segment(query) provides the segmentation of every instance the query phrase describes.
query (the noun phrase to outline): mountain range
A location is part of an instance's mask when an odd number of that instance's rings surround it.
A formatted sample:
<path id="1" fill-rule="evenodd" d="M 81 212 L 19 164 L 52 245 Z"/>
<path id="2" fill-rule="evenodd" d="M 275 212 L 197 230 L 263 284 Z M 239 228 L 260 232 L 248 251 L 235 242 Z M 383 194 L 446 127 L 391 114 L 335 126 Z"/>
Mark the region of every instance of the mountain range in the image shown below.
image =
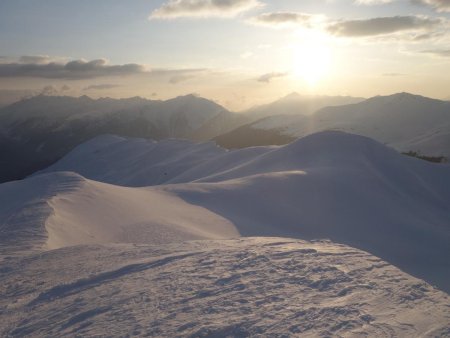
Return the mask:
<path id="1" fill-rule="evenodd" d="M 320 131 L 327 130 L 339 130 L 371 137 L 396 149 L 403 152 L 411 151 L 421 153 L 425 155 L 450 157 L 450 102 L 432 99 L 406 93 L 400 93 L 388 96 L 377 96 L 358 103 L 323 108 L 310 115 L 273 115 L 245 125 L 215 138 L 219 145 L 230 148 L 238 148 L 257 145 L 276 144 L 284 144 L 290 142 L 296 138 Z"/>
<path id="2" fill-rule="evenodd" d="M 200 142 L 212 139 L 223 148 L 239 148 L 258 145 L 278 145 L 290 143 L 297 138 L 319 131 L 333 129 L 369 136 L 402 152 L 417 152 L 424 155 L 450 157 L 450 103 L 405 93 L 376 97 L 367 100 L 350 97 L 305 96 L 293 93 L 270 104 L 257 107 L 241 113 L 234 113 L 211 101 L 194 95 L 188 95 L 164 101 L 143 99 L 138 97 L 127 99 L 116 99 L 104 98 L 95 100 L 85 96 L 79 98 L 41 95 L 26 99 L 0 109 L 0 182 L 23 178 L 54 163 L 78 145 L 96 136 L 108 134 L 130 137 L 139 137 L 157 140 L 169 138 L 182 138 Z"/>
<path id="3" fill-rule="evenodd" d="M 137 98 L 117 100 L 108 98 L 95 100 L 85 96 L 79 98 L 47 96 L 42 95 L 21 101 L 0 110 L 0 177 L 2 181 L 22 178 L 53 163 L 75 147 L 93 137 L 104 134 L 114 134 L 126 136 L 151 138 L 157 140 L 165 138 L 193 138 L 196 131 L 208 122 L 212 129 L 215 124 L 213 119 L 231 114 L 222 107 L 211 101 L 190 95 L 165 101 L 154 101 Z M 228 129 L 218 129 L 219 133 Z"/>

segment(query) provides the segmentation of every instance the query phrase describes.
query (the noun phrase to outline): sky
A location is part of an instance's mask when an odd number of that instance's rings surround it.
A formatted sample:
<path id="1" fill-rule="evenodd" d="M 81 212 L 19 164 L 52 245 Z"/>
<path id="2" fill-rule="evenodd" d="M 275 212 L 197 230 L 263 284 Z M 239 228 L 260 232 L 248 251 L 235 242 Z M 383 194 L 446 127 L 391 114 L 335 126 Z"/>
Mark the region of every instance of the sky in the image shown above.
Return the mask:
<path id="1" fill-rule="evenodd" d="M 440 99 L 450 99 L 450 0 L 138 0 L 0 0 L 0 97 L 37 94 L 103 97 L 127 97 L 140 96 L 152 99 L 164 99 L 192 93 L 211 99 L 235 111 L 271 101 L 293 92 L 309 95 L 345 95 L 363 97 L 391 94 L 404 91 Z"/>

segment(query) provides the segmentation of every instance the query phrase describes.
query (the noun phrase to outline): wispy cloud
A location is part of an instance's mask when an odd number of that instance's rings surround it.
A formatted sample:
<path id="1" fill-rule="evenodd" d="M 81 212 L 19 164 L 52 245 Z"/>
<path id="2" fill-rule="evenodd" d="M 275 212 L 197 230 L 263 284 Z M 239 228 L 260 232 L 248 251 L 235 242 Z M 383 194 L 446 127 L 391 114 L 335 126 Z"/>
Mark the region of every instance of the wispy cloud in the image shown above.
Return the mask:
<path id="1" fill-rule="evenodd" d="M 152 19 L 169 19 L 185 17 L 233 17 L 239 14 L 264 5 L 259 0 L 170 0 L 152 12 L 149 18 Z"/>
<path id="2" fill-rule="evenodd" d="M 429 6 L 435 9 L 436 11 L 441 12 L 450 12 L 450 1 L 448 0 L 412 0 L 412 2 Z"/>
<path id="3" fill-rule="evenodd" d="M 115 84 L 97 84 L 93 85 L 90 85 L 82 89 L 85 91 L 96 90 L 104 90 L 111 89 L 119 87 L 121 87 L 121 85 Z"/>
<path id="4" fill-rule="evenodd" d="M 399 77 L 404 76 L 407 74 L 399 73 L 391 72 L 393 73 L 386 73 L 382 74 L 382 76 L 387 77 Z"/>
<path id="5" fill-rule="evenodd" d="M 258 78 L 257 79 L 258 82 L 268 83 L 272 81 L 273 79 L 278 78 L 284 77 L 288 75 L 288 73 L 278 72 L 270 72 L 272 73 L 267 73 L 262 75 Z"/>
<path id="6" fill-rule="evenodd" d="M 150 75 L 154 77 L 159 77 L 168 79 L 167 81 L 171 84 L 177 84 L 197 77 L 209 72 L 209 70 L 201 68 L 191 69 L 155 69 L 151 70 Z"/>
<path id="7" fill-rule="evenodd" d="M 178 74 L 180 75 L 175 75 L 169 78 L 169 83 L 173 84 L 177 84 L 188 80 L 193 78 L 196 76 L 193 74 Z"/>
<path id="8" fill-rule="evenodd" d="M 446 58 L 450 58 L 450 49 L 436 49 L 432 50 L 427 50 L 421 51 L 421 53 L 426 54 L 432 55 L 434 56 Z"/>
<path id="9" fill-rule="evenodd" d="M 248 22 L 253 24 L 267 26 L 275 28 L 281 28 L 295 26 L 304 26 L 309 27 L 322 21 L 325 20 L 325 16 L 306 13 L 296 12 L 271 12 L 267 13 L 264 13 L 249 19 Z"/>
<path id="10" fill-rule="evenodd" d="M 362 20 L 355 20 L 341 21 L 329 24 L 327 28 L 328 32 L 336 36 L 351 37 L 363 37 L 389 34 L 406 31 L 422 31 L 431 29 L 441 24 L 441 19 L 418 16 L 395 16 L 393 17 L 381 17 Z"/>
<path id="11" fill-rule="evenodd" d="M 428 6 L 433 8 L 434 9 L 439 12 L 450 12 L 450 1 L 448 0 L 410 0 L 411 3 Z M 390 3 L 397 1 L 395 0 L 355 0 L 356 5 L 357 4 L 366 5 L 376 5 Z"/>
<path id="12" fill-rule="evenodd" d="M 390 3 L 394 1 L 395 0 L 356 0 L 355 2 L 356 4 L 367 5 L 376 5 Z"/>
<path id="13" fill-rule="evenodd" d="M 247 59 L 251 58 L 254 54 L 253 53 L 248 51 L 249 52 L 245 52 L 240 55 L 241 58 L 243 59 Z"/>
<path id="14" fill-rule="evenodd" d="M 268 12 L 252 17 L 247 20 L 248 23 L 274 28 L 291 28 L 300 27 L 317 30 L 325 31 L 329 34 L 336 37 L 351 38 L 368 38 L 380 40 L 381 39 L 388 41 L 392 37 L 397 40 L 411 41 L 430 40 L 446 34 L 446 30 L 448 30 L 448 21 L 442 18 L 423 16 L 404 16 L 378 17 L 366 19 L 346 20 L 345 19 L 337 21 L 329 18 L 322 14 L 315 14 L 296 12 Z"/>
<path id="15" fill-rule="evenodd" d="M 24 56 L 21 56 L 19 60 L 20 63 L 29 64 L 45 64 L 49 63 L 53 61 L 51 57 L 47 55 L 28 55 Z"/>

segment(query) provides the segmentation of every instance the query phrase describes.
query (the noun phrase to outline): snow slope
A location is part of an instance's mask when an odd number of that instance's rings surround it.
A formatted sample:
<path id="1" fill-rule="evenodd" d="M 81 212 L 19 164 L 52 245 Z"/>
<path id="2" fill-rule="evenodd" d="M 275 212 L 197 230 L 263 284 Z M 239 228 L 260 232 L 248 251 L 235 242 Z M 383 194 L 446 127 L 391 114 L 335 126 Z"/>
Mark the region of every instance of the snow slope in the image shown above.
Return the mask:
<path id="1" fill-rule="evenodd" d="M 227 241 L 201 241 L 181 244 L 158 246 L 136 245 L 78 246 L 51 251 L 43 254 L 11 259 L 1 265 L 0 284 L 0 335 L 7 337 L 40 336 L 51 337 L 135 336 L 166 337 L 237 337 L 260 336 L 282 337 L 295 336 L 310 337 L 353 336 L 388 337 L 444 337 L 450 335 L 450 300 L 447 295 L 412 277 L 376 257 L 349 247 L 324 241 L 309 242 L 276 238 L 249 238 Z"/>
<path id="2" fill-rule="evenodd" d="M 110 135 L 103 135 L 84 143 L 76 148 L 62 159 L 50 167 L 36 173 L 34 175 L 48 172 L 63 171 L 72 171 L 91 179 L 108 183 L 129 186 L 146 186 L 162 184 L 191 168 L 227 152 L 216 146 L 213 142 L 205 143 L 193 143 L 187 140 L 181 140 L 171 139 L 158 142 L 144 139 L 127 139 L 122 137 Z"/>
<path id="3" fill-rule="evenodd" d="M 181 170 L 172 174 L 165 184 L 143 189 L 153 196 L 170 196 L 178 200 L 171 202 L 171 210 L 178 210 L 179 201 L 206 210 L 226 224 L 230 233 L 245 236 L 283 236 L 307 239 L 326 238 L 367 251 L 445 290 L 450 291 L 450 177 L 450 166 L 433 164 L 404 156 L 381 144 L 365 137 L 338 132 L 322 132 L 300 139 L 283 147 L 258 147 L 226 152 L 215 149 L 212 156 L 190 167 L 180 164 Z M 125 144 L 135 144 L 136 140 L 120 140 L 117 154 L 111 151 L 114 145 L 96 148 L 100 138 L 79 148 L 49 170 L 77 171 L 91 179 L 106 177 L 109 183 L 124 184 L 124 177 L 133 177 L 141 159 L 143 168 L 149 159 L 133 156 L 133 148 Z M 160 150 L 152 149 L 152 162 L 162 163 L 170 141 L 148 145 Z M 121 158 L 124 164 L 138 161 L 127 167 L 112 161 L 105 166 L 103 158 Z M 94 194 L 87 194 L 93 197 L 86 206 L 95 211 L 100 199 Z M 150 181 L 145 175 L 135 176 L 134 184 L 147 185 Z M 119 194 L 127 201 L 126 195 L 134 196 L 136 190 L 123 188 Z M 121 210 L 121 200 L 117 199 L 109 205 L 112 211 Z M 105 143 L 116 142 L 116 138 L 104 138 Z M 188 151 L 200 147 L 186 144 Z M 200 148 L 210 156 L 210 147 Z M 229 234 L 228 230 L 217 235 L 222 238 Z M 74 207 L 73 212 L 76 216 L 81 211 Z M 120 222 L 124 222 L 128 216 L 125 212 Z M 165 206 L 167 202 L 162 199 L 158 205 Z M 151 219 L 154 213 L 143 213 Z M 105 171 L 99 176 L 98 167 Z M 106 206 L 99 214 L 107 213 Z M 85 194 L 81 188 L 76 194 Z M 142 150 L 136 146 L 136 153 Z M 77 197 L 81 202 L 85 197 Z M 205 226 L 209 222 L 199 222 Z M 83 153 L 88 155 L 84 161 Z M 125 223 L 137 223 L 133 220 Z M 145 207 L 145 202 L 138 204 Z M 99 152 L 92 151 L 91 146 Z"/>
<path id="4" fill-rule="evenodd" d="M 179 242 L 195 239 L 233 238 L 239 235 L 234 226 L 224 218 L 202 207 L 189 204 L 173 194 L 156 190 L 121 187 L 89 180 L 71 172 L 59 172 L 35 176 L 22 181 L 0 184 L 1 201 L 0 205 L 1 243 L 0 258 L 11 256 L 24 255 L 29 253 L 81 244 L 98 243 L 156 243 Z"/>

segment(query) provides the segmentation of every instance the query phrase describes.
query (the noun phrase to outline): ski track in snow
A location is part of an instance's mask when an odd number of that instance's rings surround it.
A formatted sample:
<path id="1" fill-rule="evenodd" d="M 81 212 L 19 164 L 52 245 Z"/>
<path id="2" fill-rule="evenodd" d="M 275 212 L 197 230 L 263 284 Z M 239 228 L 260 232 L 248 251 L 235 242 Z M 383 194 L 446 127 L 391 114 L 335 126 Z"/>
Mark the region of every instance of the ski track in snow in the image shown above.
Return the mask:
<path id="1" fill-rule="evenodd" d="M 0 301 L 1 316 L 0 335 L 13 337 L 28 336 L 132 336 L 168 337 L 225 337 L 270 336 L 275 337 L 304 336 L 365 336 L 380 337 L 445 336 L 450 334 L 450 309 L 448 296 L 377 258 L 362 251 L 327 241 L 304 241 L 282 238 L 247 238 L 227 241 L 201 241 L 160 246 L 132 245 L 76 246 L 8 260 L 1 265 L 0 289 L 3 296 Z"/>

